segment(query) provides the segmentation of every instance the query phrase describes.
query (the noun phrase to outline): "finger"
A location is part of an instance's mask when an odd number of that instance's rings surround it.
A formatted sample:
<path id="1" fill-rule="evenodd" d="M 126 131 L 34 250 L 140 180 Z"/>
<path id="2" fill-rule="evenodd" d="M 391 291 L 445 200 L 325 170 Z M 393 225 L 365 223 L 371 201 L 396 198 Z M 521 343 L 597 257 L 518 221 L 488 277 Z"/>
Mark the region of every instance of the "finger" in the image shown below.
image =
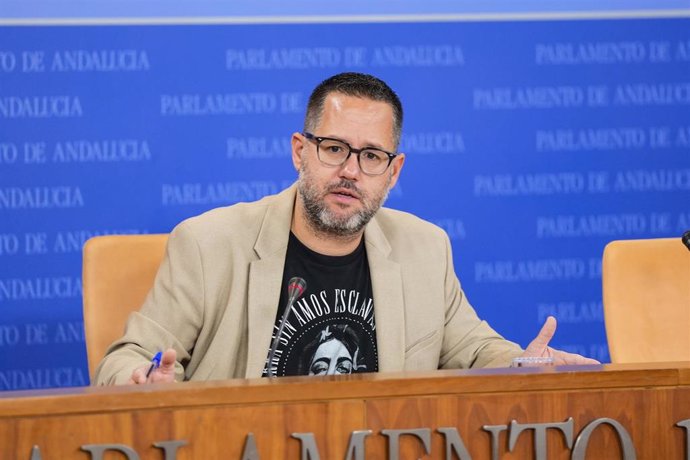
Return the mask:
<path id="1" fill-rule="evenodd" d="M 549 316 L 546 320 L 539 333 L 535 339 L 530 343 L 525 351 L 525 356 L 541 356 L 548 351 L 548 345 L 555 333 L 557 325 L 556 319 L 552 316 Z"/>
<path id="2" fill-rule="evenodd" d="M 162 355 L 160 369 L 173 369 L 176 362 L 176 351 L 171 348 L 167 348 Z"/>
<path id="3" fill-rule="evenodd" d="M 149 381 L 153 383 L 166 383 L 173 382 L 175 377 L 176 351 L 170 347 L 162 354 L 160 367 L 154 370 L 150 376 Z"/>
<path id="4" fill-rule="evenodd" d="M 559 365 L 592 365 L 601 364 L 600 362 L 594 359 L 588 358 L 581 355 L 567 352 L 555 349 L 552 349 L 552 353 L 554 358 L 554 364 Z"/>
<path id="5" fill-rule="evenodd" d="M 146 383 L 146 372 L 144 368 L 145 367 L 139 367 L 134 370 L 128 383 L 135 384 L 142 384 Z"/>

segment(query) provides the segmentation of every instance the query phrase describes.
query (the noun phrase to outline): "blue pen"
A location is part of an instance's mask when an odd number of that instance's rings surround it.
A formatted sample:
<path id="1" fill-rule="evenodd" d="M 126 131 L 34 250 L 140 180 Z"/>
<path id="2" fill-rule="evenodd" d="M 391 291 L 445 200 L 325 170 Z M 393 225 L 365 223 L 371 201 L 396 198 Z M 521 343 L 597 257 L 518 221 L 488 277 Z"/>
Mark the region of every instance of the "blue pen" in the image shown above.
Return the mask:
<path id="1" fill-rule="evenodd" d="M 152 359 L 151 364 L 146 374 L 147 381 L 149 377 L 153 370 L 159 368 L 162 356 L 162 352 L 160 351 L 156 353 Z"/>

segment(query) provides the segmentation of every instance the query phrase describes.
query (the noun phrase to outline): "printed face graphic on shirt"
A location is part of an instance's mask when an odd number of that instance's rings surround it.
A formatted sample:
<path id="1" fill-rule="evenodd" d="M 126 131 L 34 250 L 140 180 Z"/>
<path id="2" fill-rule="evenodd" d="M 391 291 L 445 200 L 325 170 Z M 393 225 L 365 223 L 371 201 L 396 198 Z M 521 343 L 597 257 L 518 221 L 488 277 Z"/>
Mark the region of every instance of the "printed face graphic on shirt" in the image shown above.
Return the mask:
<path id="1" fill-rule="evenodd" d="M 278 317 L 273 328 L 275 335 L 280 329 L 280 335 L 270 367 L 270 373 L 276 375 L 328 375 L 351 374 L 359 372 L 376 372 L 378 368 L 378 355 L 376 349 L 376 330 L 373 300 L 370 296 L 353 289 L 329 289 L 305 294 L 293 304 L 281 331 L 282 312 L 278 312 Z M 269 375 L 268 360 L 262 374 Z"/>
<path id="2" fill-rule="evenodd" d="M 304 346 L 297 372 L 301 375 L 326 375 L 347 374 L 367 371 L 367 366 L 360 351 L 360 336 L 352 325 L 342 323 L 323 325 L 314 331 L 316 335 Z"/>
<path id="3" fill-rule="evenodd" d="M 352 373 L 353 363 L 352 357 L 346 347 L 344 343 L 334 338 L 320 344 L 311 360 L 309 371 L 309 375 L 324 375 L 347 374 Z"/>

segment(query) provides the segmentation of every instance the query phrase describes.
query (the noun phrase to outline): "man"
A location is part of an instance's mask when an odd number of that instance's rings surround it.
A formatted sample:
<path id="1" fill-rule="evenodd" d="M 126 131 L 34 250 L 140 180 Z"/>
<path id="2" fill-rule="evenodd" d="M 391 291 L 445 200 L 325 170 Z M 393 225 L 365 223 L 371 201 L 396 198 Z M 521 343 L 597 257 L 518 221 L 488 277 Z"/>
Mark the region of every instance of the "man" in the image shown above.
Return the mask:
<path id="1" fill-rule="evenodd" d="M 130 317 L 124 337 L 114 343 L 96 372 L 96 384 L 161 382 L 258 377 L 262 375 L 294 375 L 308 372 L 301 363 L 308 343 L 329 342 L 328 355 L 345 361 L 340 370 L 392 371 L 495 366 L 508 366 L 514 357 L 552 355 L 558 363 L 584 364 L 597 362 L 547 347 L 556 326 L 552 317 L 526 351 L 501 337 L 476 315 L 462 291 L 453 268 L 449 239 L 441 229 L 409 214 L 380 207 L 395 184 L 405 163 L 405 154 L 397 153 L 403 116 L 399 97 L 382 81 L 366 74 L 344 73 L 323 81 L 310 96 L 303 132 L 292 134 L 292 161 L 300 176 L 296 184 L 279 194 L 254 202 L 216 209 L 181 223 L 171 234 L 164 260 L 142 310 Z M 271 354 L 272 335 L 280 328 L 287 298 L 288 280 L 296 276 L 306 279 L 307 289 L 289 311 L 274 350 Z M 359 342 L 349 350 L 334 350 L 327 334 L 348 329 Z M 151 356 L 166 348 L 160 367 L 149 372 Z M 267 359 L 269 353 L 276 357 L 270 364 Z"/>

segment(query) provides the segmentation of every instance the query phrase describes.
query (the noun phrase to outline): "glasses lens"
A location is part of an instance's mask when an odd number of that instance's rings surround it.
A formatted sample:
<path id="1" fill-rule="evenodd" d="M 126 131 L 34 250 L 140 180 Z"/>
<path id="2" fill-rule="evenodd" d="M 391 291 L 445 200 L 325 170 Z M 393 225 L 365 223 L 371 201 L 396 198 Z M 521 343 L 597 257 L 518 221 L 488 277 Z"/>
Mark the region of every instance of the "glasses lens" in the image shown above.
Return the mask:
<path id="1" fill-rule="evenodd" d="M 389 158 L 387 154 L 381 151 L 370 149 L 362 151 L 360 155 L 360 166 L 363 171 L 369 174 L 381 174 L 387 167 L 389 162 Z"/>
<path id="2" fill-rule="evenodd" d="M 333 166 L 339 166 L 343 164 L 349 156 L 350 148 L 346 143 L 337 140 L 329 139 L 323 139 L 319 142 L 317 142 L 318 148 L 317 152 L 320 160 L 322 163 Z M 387 168 L 390 162 L 388 154 L 378 149 L 365 149 L 358 155 L 360 169 L 367 174 L 374 175 L 382 174 Z"/>
<path id="3" fill-rule="evenodd" d="M 319 157 L 321 161 L 329 165 L 337 166 L 343 163 L 349 154 L 349 149 L 347 145 L 336 140 L 324 139 L 318 146 Z"/>

